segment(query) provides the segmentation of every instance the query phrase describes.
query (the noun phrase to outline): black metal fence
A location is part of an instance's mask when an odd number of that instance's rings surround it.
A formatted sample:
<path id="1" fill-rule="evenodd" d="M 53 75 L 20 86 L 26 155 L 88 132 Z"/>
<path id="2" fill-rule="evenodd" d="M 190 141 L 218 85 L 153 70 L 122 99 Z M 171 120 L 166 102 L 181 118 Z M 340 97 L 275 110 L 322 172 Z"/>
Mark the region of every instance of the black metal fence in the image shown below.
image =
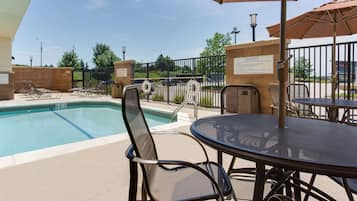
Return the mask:
<path id="1" fill-rule="evenodd" d="M 194 79 L 200 82 L 201 87 L 199 99 L 199 105 L 209 107 L 220 107 L 220 102 L 219 91 L 226 83 L 226 77 L 225 72 L 226 66 L 226 55 L 201 57 L 173 60 L 166 57 L 156 62 L 142 63 L 135 64 L 134 83 L 140 83 L 147 79 L 153 83 L 155 92 L 147 98 L 157 101 L 161 101 L 169 103 L 179 103 L 183 101 L 186 88 L 185 84 L 189 79 Z M 289 48 L 288 52 L 292 57 L 289 63 L 289 79 L 290 83 L 303 83 L 310 89 L 310 97 L 324 97 L 329 98 L 331 94 L 332 50 L 332 44 L 324 44 L 311 46 Z M 340 43 L 337 44 L 336 58 L 338 77 L 338 87 L 336 93 L 336 97 L 340 99 L 357 99 L 357 41 L 352 42 Z M 107 87 L 105 91 L 109 95 L 111 89 L 110 84 L 113 79 L 114 68 L 108 68 L 75 70 L 73 74 L 73 87 L 86 88 L 94 87 L 103 81 Z M 314 112 L 320 116 L 325 114 L 325 108 L 318 107 L 314 107 Z"/>
<path id="2" fill-rule="evenodd" d="M 147 79 L 153 83 L 154 89 L 154 93 L 150 97 L 152 100 L 178 104 L 182 102 L 186 93 L 186 82 L 193 79 L 199 82 L 201 87 L 199 97 L 199 105 L 207 107 L 220 107 L 220 97 L 219 93 L 221 88 L 225 85 L 225 72 L 226 58 L 224 54 L 219 56 L 201 57 L 173 60 L 167 58 L 156 62 L 144 63 L 139 63 L 135 65 L 134 82 L 136 83 L 140 83 Z"/>
<path id="3" fill-rule="evenodd" d="M 289 79 L 290 83 L 304 83 L 309 89 L 310 93 L 310 97 L 319 98 L 330 98 L 332 91 L 331 77 L 332 67 L 332 44 L 322 44 L 324 45 L 319 45 L 300 47 L 289 48 L 288 52 L 292 57 L 289 63 Z M 336 47 L 336 56 L 337 80 L 336 98 L 341 99 L 350 99 L 352 100 L 357 99 L 357 84 L 356 80 L 357 60 L 357 41 L 354 42 L 338 43 Z M 319 107 L 314 107 L 313 109 L 315 113 L 319 115 L 320 117 L 325 115 L 325 108 Z"/>
<path id="4" fill-rule="evenodd" d="M 141 83 L 145 80 L 149 80 L 153 83 L 155 91 L 151 96 L 145 97 L 156 101 L 160 101 L 170 103 L 176 103 L 178 104 L 182 102 L 186 93 L 186 85 L 187 81 L 194 79 L 198 81 L 201 86 L 199 98 L 199 105 L 207 107 L 220 107 L 220 97 L 219 93 L 221 88 L 225 85 L 225 72 L 226 58 L 224 54 L 219 56 L 201 57 L 182 59 L 172 60 L 168 58 L 165 58 L 156 62 L 142 63 L 136 63 L 134 70 L 134 83 Z M 111 84 L 113 80 L 114 67 L 107 67 L 109 68 L 91 69 L 76 69 L 73 74 L 73 88 L 94 88 L 99 84 L 104 82 L 106 86 L 105 94 L 110 94 L 111 90 Z"/>
<path id="5" fill-rule="evenodd" d="M 111 84 L 113 80 L 114 71 L 114 67 L 107 67 L 107 68 L 85 69 L 76 69 L 73 71 L 72 78 L 72 88 L 85 88 L 83 89 L 93 88 L 104 87 L 104 91 L 107 95 L 111 93 Z"/>

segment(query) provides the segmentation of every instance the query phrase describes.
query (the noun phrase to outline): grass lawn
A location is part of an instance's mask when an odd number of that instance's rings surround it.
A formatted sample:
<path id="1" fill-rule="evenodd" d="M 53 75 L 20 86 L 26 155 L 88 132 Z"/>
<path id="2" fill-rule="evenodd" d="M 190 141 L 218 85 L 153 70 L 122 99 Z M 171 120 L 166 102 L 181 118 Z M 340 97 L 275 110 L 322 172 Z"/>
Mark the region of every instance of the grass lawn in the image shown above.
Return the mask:
<path id="1" fill-rule="evenodd" d="M 82 80 L 83 79 L 82 72 L 80 71 L 74 71 L 73 74 L 73 79 L 76 80 Z"/>

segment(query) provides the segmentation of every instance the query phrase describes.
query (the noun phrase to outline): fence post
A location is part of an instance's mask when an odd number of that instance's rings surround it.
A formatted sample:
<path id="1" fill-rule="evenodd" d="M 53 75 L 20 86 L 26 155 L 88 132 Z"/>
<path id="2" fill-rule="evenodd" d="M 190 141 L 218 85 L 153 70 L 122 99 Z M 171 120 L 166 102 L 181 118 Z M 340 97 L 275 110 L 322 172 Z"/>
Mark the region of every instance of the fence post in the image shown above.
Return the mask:
<path id="1" fill-rule="evenodd" d="M 351 92 L 351 70 L 352 66 L 351 59 L 351 43 L 348 43 L 347 56 L 348 54 L 347 59 L 347 64 L 348 62 L 347 71 L 347 77 L 348 75 L 347 82 L 347 99 L 350 100 Z"/>
<path id="2" fill-rule="evenodd" d="M 83 67 L 82 72 L 82 89 L 84 89 L 85 85 L 85 70 Z"/>
<path id="3" fill-rule="evenodd" d="M 146 77 L 149 81 L 149 63 L 147 63 L 146 66 Z M 146 95 L 147 102 L 149 102 L 149 94 Z"/>
<path id="4" fill-rule="evenodd" d="M 169 93 L 170 89 L 170 85 L 169 87 L 170 84 L 169 82 L 170 80 L 169 81 L 170 74 L 170 70 L 168 66 L 167 67 L 167 84 L 166 82 L 167 86 L 167 104 L 170 104 L 170 91 Z"/>

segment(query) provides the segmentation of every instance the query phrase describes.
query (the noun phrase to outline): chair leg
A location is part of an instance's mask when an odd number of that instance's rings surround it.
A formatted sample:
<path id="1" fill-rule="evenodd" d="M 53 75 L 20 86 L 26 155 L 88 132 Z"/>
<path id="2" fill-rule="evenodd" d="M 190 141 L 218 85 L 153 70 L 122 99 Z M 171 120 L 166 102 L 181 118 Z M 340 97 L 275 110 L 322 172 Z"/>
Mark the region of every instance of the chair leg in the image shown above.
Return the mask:
<path id="1" fill-rule="evenodd" d="M 312 189 L 314 182 L 316 178 L 316 174 L 313 174 L 311 177 L 307 191 L 307 193 L 305 193 L 304 200 L 302 201 L 308 201 L 308 199 L 310 195 L 310 193 Z"/>
<path id="2" fill-rule="evenodd" d="M 232 169 L 233 170 L 236 159 L 237 158 L 233 156 L 231 162 L 229 166 L 228 172 L 227 173 L 229 177 L 232 173 Z"/>
<path id="3" fill-rule="evenodd" d="M 145 183 L 143 179 L 142 186 L 141 191 L 142 189 L 141 194 L 142 200 L 145 201 L 147 200 L 147 193 Z"/>
<path id="4" fill-rule="evenodd" d="M 257 162 L 256 163 L 256 177 L 254 191 L 253 197 L 253 201 L 259 201 L 263 200 L 264 186 L 265 178 L 265 166 L 263 163 Z"/>
<path id="5" fill-rule="evenodd" d="M 137 168 L 137 164 L 131 161 L 130 162 L 130 177 L 129 194 L 129 201 L 136 201 L 137 187 L 138 172 Z"/>
<path id="6" fill-rule="evenodd" d="M 234 201 L 238 201 L 238 198 L 237 198 L 234 190 L 232 186 L 232 191 L 231 195 Z"/>
<path id="7" fill-rule="evenodd" d="M 301 197 L 300 186 L 298 183 L 297 185 L 294 189 L 294 197 L 296 201 L 301 201 Z M 300 172 L 295 172 L 293 175 L 294 178 L 298 180 L 300 180 Z"/>
<path id="8" fill-rule="evenodd" d="M 343 178 L 343 184 L 348 197 L 350 201 L 354 201 L 354 199 L 350 188 L 346 178 Z"/>

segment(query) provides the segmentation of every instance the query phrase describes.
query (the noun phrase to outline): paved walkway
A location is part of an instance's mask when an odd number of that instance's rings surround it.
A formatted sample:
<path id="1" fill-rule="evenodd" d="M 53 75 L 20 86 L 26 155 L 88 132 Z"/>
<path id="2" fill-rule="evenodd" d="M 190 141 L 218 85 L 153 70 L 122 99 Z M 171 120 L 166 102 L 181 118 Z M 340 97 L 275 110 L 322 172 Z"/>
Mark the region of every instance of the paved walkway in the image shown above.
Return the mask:
<path id="1" fill-rule="evenodd" d="M 127 200 L 129 175 L 128 162 L 124 154 L 129 143 L 128 139 L 123 141 L 117 142 L 51 158 L 0 169 L 0 200 L 9 201 L 109 201 Z M 157 140 L 158 150 L 160 159 L 180 159 L 195 162 L 202 160 L 204 158 L 198 146 L 188 139 L 177 136 L 160 136 L 154 138 Z M 40 103 L 57 102 L 77 100 L 110 100 L 110 97 L 82 97 L 72 96 L 68 94 L 62 94 L 60 99 L 49 100 L 27 101 L 17 94 L 16 99 L 12 101 L 2 101 L 1 105 L 35 104 Z M 343 189 L 324 176 L 319 176 L 317 180 L 317 184 L 330 193 L 335 196 L 337 200 L 347 200 Z M 251 193 L 251 186 L 248 184 L 240 185 L 235 185 L 238 196 L 241 200 L 248 200 Z M 171 105 L 143 102 L 143 105 L 159 108 L 174 110 L 177 106 Z M 218 110 L 199 109 L 199 117 L 218 114 Z M 211 160 L 216 160 L 216 155 L 214 150 L 207 148 Z M 239 166 L 253 166 L 250 162 L 239 160 Z M 231 157 L 225 155 L 224 160 L 224 164 L 227 168 Z M 192 114 L 192 108 L 186 106 L 183 111 Z M 179 129 L 188 132 L 188 125 Z"/>

